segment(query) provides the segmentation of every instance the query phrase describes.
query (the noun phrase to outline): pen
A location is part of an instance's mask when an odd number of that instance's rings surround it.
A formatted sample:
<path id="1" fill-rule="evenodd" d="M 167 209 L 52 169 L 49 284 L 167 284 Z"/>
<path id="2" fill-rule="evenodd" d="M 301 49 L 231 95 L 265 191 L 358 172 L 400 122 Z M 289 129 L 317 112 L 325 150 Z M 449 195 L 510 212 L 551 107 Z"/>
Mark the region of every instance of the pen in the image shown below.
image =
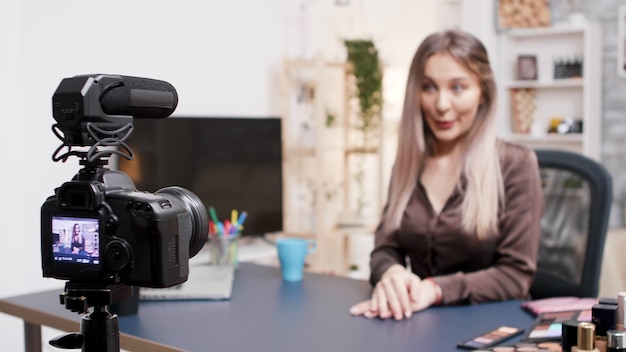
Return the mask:
<path id="1" fill-rule="evenodd" d="M 217 224 L 218 230 L 218 236 L 221 237 L 224 233 L 224 224 L 222 222 L 218 222 Z"/>
<path id="2" fill-rule="evenodd" d="M 209 223 L 209 234 L 211 235 L 215 235 L 216 233 L 215 225 L 213 221 L 210 220 Z"/>
<path id="3" fill-rule="evenodd" d="M 224 235 L 228 235 L 231 234 L 232 229 L 231 228 L 231 223 L 228 219 L 224 221 Z"/>
<path id="4" fill-rule="evenodd" d="M 238 218 L 238 213 L 237 209 L 233 209 L 231 212 L 231 222 L 233 225 L 237 224 Z"/>
<path id="5" fill-rule="evenodd" d="M 219 223 L 219 219 L 218 218 L 215 210 L 213 206 L 210 206 L 209 209 L 210 216 L 214 223 L 217 224 Z"/>
<path id="6" fill-rule="evenodd" d="M 243 227 L 243 224 L 247 217 L 247 213 L 246 211 L 242 211 L 237 221 L 237 227 L 240 231 Z"/>

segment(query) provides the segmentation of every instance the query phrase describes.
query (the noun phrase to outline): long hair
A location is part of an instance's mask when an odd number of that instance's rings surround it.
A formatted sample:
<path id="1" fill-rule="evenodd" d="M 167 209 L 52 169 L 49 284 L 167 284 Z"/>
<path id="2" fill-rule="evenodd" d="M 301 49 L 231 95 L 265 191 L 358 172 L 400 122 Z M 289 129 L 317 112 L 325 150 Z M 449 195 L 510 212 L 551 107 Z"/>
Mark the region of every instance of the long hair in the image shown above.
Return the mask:
<path id="1" fill-rule="evenodd" d="M 480 41 L 469 33 L 453 30 L 433 33 L 425 39 L 417 50 L 412 61 L 406 86 L 404 103 L 399 132 L 399 137 L 396 157 L 391 176 L 387 209 L 383 215 L 382 233 L 387 234 L 398 228 L 410 197 L 416 185 L 426 157 L 433 154 L 435 140 L 423 118 L 419 100 L 426 62 L 433 54 L 440 53 L 449 54 L 478 78 L 480 85 L 482 102 L 478 108 L 475 121 L 461 141 L 462 145 L 464 165 L 461 171 L 461 178 L 466 181 L 465 193 L 462 205 L 462 225 L 466 231 L 476 233 L 479 238 L 498 233 L 498 208 L 504 206 L 504 192 L 497 145 L 495 112 L 496 100 L 496 86 L 486 49 Z"/>
<path id="2" fill-rule="evenodd" d="M 70 240 L 74 241 L 76 238 L 76 242 L 81 243 L 82 243 L 83 239 L 82 234 L 81 236 L 80 232 L 76 232 L 77 227 L 78 228 L 80 229 L 80 225 L 78 224 L 74 224 L 72 228 L 72 239 Z"/>

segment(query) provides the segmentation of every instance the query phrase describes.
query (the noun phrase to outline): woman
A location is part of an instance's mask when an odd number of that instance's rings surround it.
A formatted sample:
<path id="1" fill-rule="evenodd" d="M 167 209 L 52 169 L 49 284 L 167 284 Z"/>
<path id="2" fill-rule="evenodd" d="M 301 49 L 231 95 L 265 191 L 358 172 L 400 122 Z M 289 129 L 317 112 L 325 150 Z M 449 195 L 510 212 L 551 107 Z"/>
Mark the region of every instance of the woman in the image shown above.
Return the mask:
<path id="1" fill-rule="evenodd" d="M 388 201 L 375 235 L 375 246 L 371 256 L 371 282 L 374 287 L 371 298 L 350 308 L 352 315 L 371 317 L 402 319 L 410 317 L 412 313 L 434 305 L 470 304 L 526 297 L 535 274 L 543 203 L 540 177 L 535 153 L 528 149 L 496 138 L 496 87 L 485 46 L 468 32 L 448 31 L 428 36 L 419 47 L 412 61 L 407 84 L 396 158 L 390 181 Z M 410 262 L 410 271 L 406 269 L 407 257 Z"/>
<path id="2" fill-rule="evenodd" d="M 72 253 L 75 254 L 83 254 L 85 249 L 85 242 L 84 238 L 81 234 L 81 229 L 79 224 L 74 224 L 73 229 L 71 247 L 72 245 Z"/>

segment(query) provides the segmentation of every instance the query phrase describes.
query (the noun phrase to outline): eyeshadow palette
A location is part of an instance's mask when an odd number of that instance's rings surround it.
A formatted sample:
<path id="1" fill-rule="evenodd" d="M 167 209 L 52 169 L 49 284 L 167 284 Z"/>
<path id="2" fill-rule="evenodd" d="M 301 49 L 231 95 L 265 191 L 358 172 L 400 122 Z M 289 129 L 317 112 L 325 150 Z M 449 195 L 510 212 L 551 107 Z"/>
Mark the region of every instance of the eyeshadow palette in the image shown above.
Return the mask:
<path id="1" fill-rule="evenodd" d="M 495 347 L 491 349 L 483 350 L 474 350 L 474 352 L 562 352 L 562 346 L 557 342 L 543 342 L 539 343 L 521 343 L 509 346 L 503 346 Z"/>
<path id="2" fill-rule="evenodd" d="M 591 310 L 572 310 L 574 311 L 551 312 L 538 315 L 533 325 L 522 338 L 522 341 L 545 341 L 560 340 L 562 333 L 562 323 L 568 320 L 591 321 Z"/>
<path id="3" fill-rule="evenodd" d="M 475 337 L 462 342 L 457 345 L 457 347 L 465 349 L 474 350 L 483 349 L 491 347 L 499 344 L 506 340 L 522 333 L 523 329 L 507 326 L 501 326 L 485 333 Z"/>

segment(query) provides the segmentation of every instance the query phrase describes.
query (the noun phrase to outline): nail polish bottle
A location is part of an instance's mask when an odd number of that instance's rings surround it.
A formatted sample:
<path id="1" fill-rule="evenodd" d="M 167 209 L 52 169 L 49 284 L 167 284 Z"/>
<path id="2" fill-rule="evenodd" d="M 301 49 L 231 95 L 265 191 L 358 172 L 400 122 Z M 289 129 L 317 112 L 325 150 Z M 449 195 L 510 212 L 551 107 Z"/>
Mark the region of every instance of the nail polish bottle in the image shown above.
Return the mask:
<path id="1" fill-rule="evenodd" d="M 571 352 L 599 352 L 599 350 L 594 347 L 595 331 L 595 325 L 592 323 L 586 322 L 582 322 L 578 324 L 577 331 L 577 346 L 572 347 Z"/>
<path id="2" fill-rule="evenodd" d="M 626 352 L 626 331 L 609 330 L 607 333 L 607 352 Z"/>

